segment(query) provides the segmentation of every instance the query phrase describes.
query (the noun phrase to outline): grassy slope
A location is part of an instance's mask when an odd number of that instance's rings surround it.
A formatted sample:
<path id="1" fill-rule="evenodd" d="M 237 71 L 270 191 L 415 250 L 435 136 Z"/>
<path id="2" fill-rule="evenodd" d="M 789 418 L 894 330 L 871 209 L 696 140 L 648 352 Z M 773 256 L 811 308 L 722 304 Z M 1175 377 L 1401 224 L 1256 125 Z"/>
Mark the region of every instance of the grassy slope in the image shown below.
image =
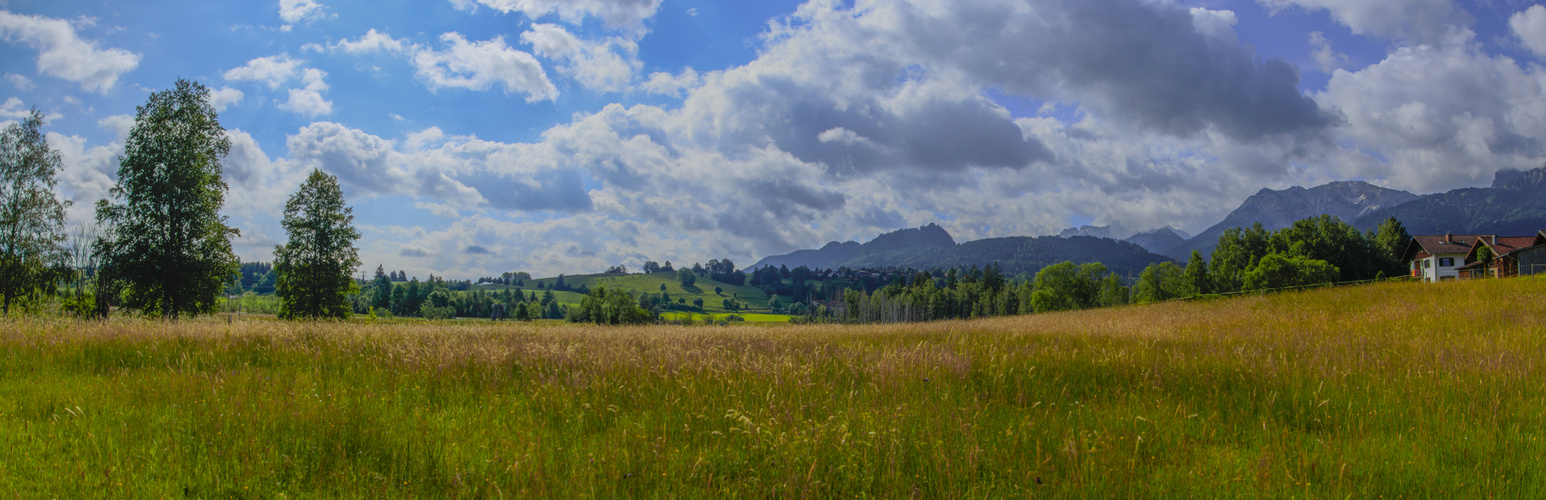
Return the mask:
<path id="1" fill-rule="evenodd" d="M 629 274 L 625 275 L 607 274 L 564 276 L 565 283 L 572 287 L 583 284 L 593 289 L 599 285 L 618 288 L 636 293 L 660 293 L 660 285 L 665 284 L 672 299 L 686 298 L 688 305 L 696 298 L 703 298 L 705 311 L 712 313 L 725 313 L 722 303 L 723 299 L 736 298 L 751 305 L 749 312 L 769 312 L 767 304 L 768 297 L 760 288 L 725 284 L 701 276 L 692 287 L 683 287 L 678 280 L 675 272 L 659 272 L 650 274 Z M 544 287 L 551 287 L 557 278 L 545 278 L 527 281 L 525 290 L 535 290 L 535 282 L 541 282 Z M 714 293 L 717 286 L 724 290 L 721 294 Z M 580 302 L 576 297 L 574 304 Z"/>
<path id="2" fill-rule="evenodd" d="M 604 496 L 1024 497 L 1030 495 L 1116 497 L 1546 497 L 1546 306 L 1546 280 L 1509 280 L 1434 284 L 1386 284 L 1235 299 L 1008 318 L 893 326 L 679 327 L 602 328 L 593 326 L 466 323 L 369 325 L 191 321 L 171 325 L 122 319 L 105 324 L 42 320 L 0 320 L 0 490 L 21 497 L 135 496 Z"/>

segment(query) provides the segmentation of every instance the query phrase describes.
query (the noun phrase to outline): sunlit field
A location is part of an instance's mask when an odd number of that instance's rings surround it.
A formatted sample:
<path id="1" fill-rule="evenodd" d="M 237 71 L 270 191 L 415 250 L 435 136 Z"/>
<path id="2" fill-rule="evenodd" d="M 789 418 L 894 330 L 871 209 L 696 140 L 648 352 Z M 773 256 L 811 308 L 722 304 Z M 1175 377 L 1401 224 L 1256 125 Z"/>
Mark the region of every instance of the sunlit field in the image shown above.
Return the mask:
<path id="1" fill-rule="evenodd" d="M 607 327 L 482 321 L 319 324 L 213 318 L 171 324 L 119 318 L 105 324 L 51 319 L 11 319 L 0 327 L 0 497 L 316 496 L 589 497 L 1057 497 L 1546 497 L 1546 279 L 1428 284 L 1395 283 L 1241 298 L 983 320 L 883 326 L 780 325 Z"/>

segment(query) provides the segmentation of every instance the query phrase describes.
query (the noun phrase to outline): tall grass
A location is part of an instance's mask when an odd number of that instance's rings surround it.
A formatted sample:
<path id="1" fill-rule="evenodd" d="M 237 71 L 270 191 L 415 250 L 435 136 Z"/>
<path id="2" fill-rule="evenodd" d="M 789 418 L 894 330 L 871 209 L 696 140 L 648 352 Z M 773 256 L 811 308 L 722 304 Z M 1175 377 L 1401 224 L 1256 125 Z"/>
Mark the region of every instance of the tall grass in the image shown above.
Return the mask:
<path id="1" fill-rule="evenodd" d="M 106 324 L 15 318 L 0 323 L 0 490 L 21 497 L 151 496 L 617 497 L 621 496 L 942 497 L 1100 496 L 1105 497 L 1546 497 L 1546 370 L 1546 280 L 1520 280 L 1430 284 L 1385 284 L 1233 299 L 982 320 L 879 326 L 605 327 L 472 322 L 387 324 L 115 320 Z"/>

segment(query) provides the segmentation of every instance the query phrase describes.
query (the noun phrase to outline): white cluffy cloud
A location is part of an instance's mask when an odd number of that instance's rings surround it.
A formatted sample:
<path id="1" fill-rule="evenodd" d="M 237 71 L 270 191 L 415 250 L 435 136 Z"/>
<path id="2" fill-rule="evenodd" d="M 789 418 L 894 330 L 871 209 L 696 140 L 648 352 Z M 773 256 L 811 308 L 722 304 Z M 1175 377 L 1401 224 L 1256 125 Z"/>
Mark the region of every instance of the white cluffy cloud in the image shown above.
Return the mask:
<path id="1" fill-rule="evenodd" d="M 1356 72 L 1338 71 L 1316 99 L 1324 105 L 1340 110 L 1347 123 L 1335 131 L 1346 145 L 1327 158 L 1340 178 L 1388 178 L 1392 187 L 1427 192 L 1485 184 L 1499 168 L 1537 168 L 1546 149 L 1546 90 L 1538 83 L 1546 79 L 1546 70 L 1536 65 L 1523 66 L 1509 57 L 1487 55 L 1472 33 L 1463 30 L 1437 46 L 1403 47 L 1392 52 L 1385 60 Z"/>
<path id="2" fill-rule="evenodd" d="M 327 17 L 326 8 L 314 0 L 279 0 L 279 16 L 286 24 L 281 26 L 281 30 L 288 31 L 293 27 L 291 25 L 302 22 L 308 22 Z"/>
<path id="3" fill-rule="evenodd" d="M 400 53 L 414 49 L 415 45 L 394 38 L 389 35 L 379 32 L 372 27 L 368 32 L 357 40 L 353 41 L 346 39 L 328 45 L 328 49 L 357 55 L 379 51 L 393 53 Z M 320 46 L 314 46 L 320 51 Z"/>
<path id="4" fill-rule="evenodd" d="M 658 11 L 662 0 L 451 0 L 454 6 L 463 10 L 475 10 L 480 4 L 502 13 L 519 12 L 533 19 L 553 14 L 569 24 L 578 25 L 587 17 L 599 18 L 609 28 L 642 34 L 644 30 L 643 21 L 651 17 Z"/>
<path id="5" fill-rule="evenodd" d="M 639 89 L 647 93 L 679 97 L 685 92 L 691 91 L 701 85 L 702 80 L 698 72 L 691 67 L 687 67 L 681 72 L 677 74 L 662 72 L 651 73 L 649 78 L 639 86 Z"/>
<path id="6" fill-rule="evenodd" d="M 483 91 L 499 87 L 507 94 L 524 94 L 528 102 L 556 99 L 560 93 L 536 56 L 559 61 L 558 71 L 588 89 L 604 92 L 623 92 L 628 90 L 642 64 L 637 57 L 637 43 L 625 38 L 609 37 L 598 41 L 581 39 L 558 25 L 538 23 L 520 35 L 521 41 L 532 46 L 536 55 L 509 46 L 503 37 L 473 42 L 457 32 L 444 33 L 439 38 L 443 45 L 439 48 L 424 46 L 371 29 L 357 40 L 344 39 L 326 46 L 311 43 L 306 50 L 320 51 L 326 50 L 357 55 L 376 53 L 400 54 L 406 56 L 414 67 L 418 77 L 429 89 L 456 88 Z M 659 93 L 680 93 L 666 88 L 674 82 L 663 80 L 651 83 L 650 88 Z M 697 78 L 689 69 L 688 77 Z"/>
<path id="7" fill-rule="evenodd" d="M 30 90 L 34 87 L 34 83 L 28 78 L 22 75 L 8 72 L 4 74 L 4 78 L 19 90 L 25 91 Z"/>
<path id="8" fill-rule="evenodd" d="M 77 35 L 73 26 L 65 20 L 32 15 L 23 15 L 0 10 L 0 39 L 22 42 L 38 50 L 37 68 L 40 73 L 79 83 L 86 90 L 104 93 L 114 87 L 120 75 L 136 68 L 141 58 L 139 54 L 116 48 L 100 49 L 97 42 L 84 40 Z"/>
<path id="9" fill-rule="evenodd" d="M 443 33 L 440 38 L 444 46 L 440 49 L 423 46 L 370 29 L 367 33 L 356 40 L 344 39 L 328 45 L 327 50 L 357 55 L 380 52 L 405 55 L 414 66 L 419 79 L 432 91 L 444 88 L 459 88 L 482 91 L 501 86 L 506 94 L 524 94 L 528 102 L 555 99 L 558 94 L 557 88 L 548 78 L 540 62 L 530 53 L 512 48 L 506 44 L 502 36 L 483 41 L 469 41 L 461 34 L 454 32 Z M 320 46 L 312 45 L 311 50 L 321 50 Z"/>
<path id="10" fill-rule="evenodd" d="M 621 38 L 612 37 L 599 41 L 582 40 L 555 24 L 535 24 L 520 36 L 523 41 L 532 45 L 539 56 L 565 61 L 558 71 L 575 80 L 588 89 L 599 91 L 621 92 L 627 90 L 633 79 L 633 74 L 643 66 L 637 58 L 637 43 Z"/>
<path id="11" fill-rule="evenodd" d="M 1335 20 L 1349 27 L 1354 33 L 1421 43 L 1440 42 L 1455 29 L 1468 27 L 1472 22 L 1471 16 L 1451 0 L 1256 0 L 1261 4 L 1275 11 L 1295 7 L 1312 11 L 1325 9 Z"/>
<path id="12" fill-rule="evenodd" d="M 222 112 L 231 105 L 238 103 L 244 98 L 245 94 L 240 90 L 229 87 L 223 87 L 210 92 L 210 104 L 218 112 Z"/>
<path id="13" fill-rule="evenodd" d="M 0 104 L 0 118 L 9 119 L 24 119 L 31 115 L 31 109 L 26 107 L 25 103 L 20 98 L 14 97 L 10 97 L 2 104 Z"/>
<path id="14" fill-rule="evenodd" d="M 302 87 L 288 89 L 288 99 L 279 107 L 308 117 L 332 114 L 332 102 L 322 97 L 321 92 L 329 89 L 329 85 L 325 83 L 326 72 L 305 66 L 306 61 L 292 58 L 287 54 L 282 54 L 252 59 L 242 66 L 228 70 L 222 76 L 228 81 L 248 81 L 266 84 L 271 90 L 275 90 L 299 78 Z M 241 100 L 245 95 L 239 90 L 224 88 L 212 94 L 212 103 L 219 109 Z"/>
<path id="15" fill-rule="evenodd" d="M 228 70 L 223 75 L 224 79 L 234 81 L 253 81 L 265 83 L 272 89 L 276 89 L 298 75 L 305 61 L 293 59 L 287 54 L 263 57 L 252 59 L 242 66 Z"/>
<path id="16" fill-rule="evenodd" d="M 111 115 L 98 120 L 98 126 L 107 131 L 113 132 L 117 142 L 122 142 L 129 134 L 135 122 L 135 117 L 127 114 L 122 114 L 118 115 Z"/>
<path id="17" fill-rule="evenodd" d="M 314 68 L 309 68 L 304 71 L 302 78 L 303 87 L 298 89 L 289 89 L 289 100 L 279 107 L 309 117 L 332 114 L 332 103 L 321 96 L 320 92 L 329 89 L 328 85 L 324 82 L 325 72 Z"/>
<path id="18" fill-rule="evenodd" d="M 1349 59 L 1346 55 L 1334 51 L 1322 32 L 1317 31 L 1309 33 L 1308 40 L 1311 47 L 1311 56 L 1316 62 L 1322 73 L 1330 74 L 1347 65 Z"/>
<path id="19" fill-rule="evenodd" d="M 1546 7 L 1538 4 L 1512 15 L 1509 20 L 1509 25 L 1511 29 L 1527 48 L 1539 56 L 1546 56 Z"/>

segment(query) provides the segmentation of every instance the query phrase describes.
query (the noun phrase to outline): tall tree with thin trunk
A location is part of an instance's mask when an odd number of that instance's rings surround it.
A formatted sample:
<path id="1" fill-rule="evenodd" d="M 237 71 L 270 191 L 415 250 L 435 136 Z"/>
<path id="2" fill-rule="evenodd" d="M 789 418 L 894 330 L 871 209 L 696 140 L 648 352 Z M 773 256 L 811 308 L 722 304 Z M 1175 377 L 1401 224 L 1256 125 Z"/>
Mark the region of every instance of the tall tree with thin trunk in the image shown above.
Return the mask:
<path id="1" fill-rule="evenodd" d="M 213 312 L 221 290 L 240 266 L 231 249 L 230 238 L 239 234 L 220 213 L 228 187 L 222 178 L 222 161 L 230 151 L 230 141 L 209 101 L 209 90 L 198 83 L 180 79 L 172 90 L 153 92 L 145 104 L 137 108 L 136 118 L 119 159 L 118 182 L 111 192 L 112 199 L 97 202 L 97 221 L 111 237 L 99 241 L 98 250 L 103 257 L 105 276 L 122 280 L 127 306 L 168 319 Z"/>
<path id="2" fill-rule="evenodd" d="M 43 124 L 43 116 L 35 107 L 22 122 L 10 124 L 0 134 L 0 297 L 0 311 L 7 316 L 14 302 L 52 284 L 56 265 L 62 264 L 65 259 L 64 211 L 70 202 L 58 200 L 53 191 L 57 181 L 56 176 L 63 168 L 59 153 L 50 149 L 40 129 Z"/>
<path id="3" fill-rule="evenodd" d="M 345 319 L 353 312 L 348 295 L 360 290 L 351 275 L 360 264 L 354 242 L 362 236 L 353 226 L 352 208 L 345 205 L 342 191 L 336 177 L 315 169 L 287 203 L 282 224 L 289 236 L 289 243 L 275 248 L 276 295 L 280 298 L 279 317 L 283 319 Z"/>

